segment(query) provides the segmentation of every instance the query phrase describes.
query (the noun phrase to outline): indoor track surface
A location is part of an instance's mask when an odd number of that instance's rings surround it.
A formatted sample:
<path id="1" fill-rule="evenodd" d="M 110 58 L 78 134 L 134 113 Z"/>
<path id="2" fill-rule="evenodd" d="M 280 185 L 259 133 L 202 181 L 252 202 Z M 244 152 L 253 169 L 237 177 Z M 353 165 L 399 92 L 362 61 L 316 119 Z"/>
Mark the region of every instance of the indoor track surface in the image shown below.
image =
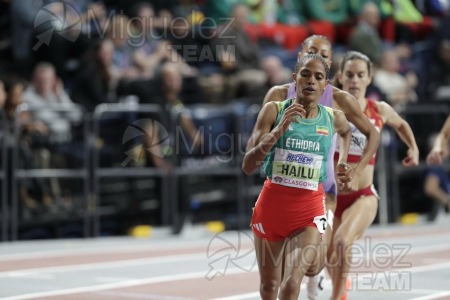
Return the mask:
<path id="1" fill-rule="evenodd" d="M 113 299 L 148 299 L 171 300 L 204 299 L 259 299 L 259 279 L 252 242 L 251 231 L 229 231 L 218 234 L 211 233 L 202 226 L 186 227 L 180 236 L 172 236 L 166 228 L 154 229 L 151 238 L 134 238 L 130 237 L 69 240 L 10 242 L 0 244 L 0 299 L 87 299 L 92 300 Z M 372 226 L 354 248 L 354 266 L 351 273 L 352 286 L 349 292 L 349 299 L 396 299 L 450 299 L 450 215 L 439 215 L 437 222 L 429 224 L 422 222 L 418 225 L 408 225 Z M 330 299 L 330 283 L 326 280 L 325 289 L 318 299 Z M 300 299 L 306 299 L 306 288 L 303 282 Z"/>

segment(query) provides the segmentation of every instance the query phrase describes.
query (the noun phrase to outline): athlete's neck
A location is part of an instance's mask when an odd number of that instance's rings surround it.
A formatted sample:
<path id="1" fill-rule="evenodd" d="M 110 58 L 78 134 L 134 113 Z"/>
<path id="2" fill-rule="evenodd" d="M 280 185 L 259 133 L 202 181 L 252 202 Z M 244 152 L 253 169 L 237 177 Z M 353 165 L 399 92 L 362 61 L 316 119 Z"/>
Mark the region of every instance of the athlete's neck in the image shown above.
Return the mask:
<path id="1" fill-rule="evenodd" d="M 305 117 L 306 118 L 314 118 L 317 116 L 318 112 L 318 104 L 316 103 L 311 103 L 307 104 L 299 103 L 302 104 L 306 112 Z"/>
<path id="2" fill-rule="evenodd" d="M 367 104 L 367 101 L 365 97 L 360 98 L 358 100 L 358 104 L 361 110 L 362 111 L 364 112 L 366 108 Z"/>

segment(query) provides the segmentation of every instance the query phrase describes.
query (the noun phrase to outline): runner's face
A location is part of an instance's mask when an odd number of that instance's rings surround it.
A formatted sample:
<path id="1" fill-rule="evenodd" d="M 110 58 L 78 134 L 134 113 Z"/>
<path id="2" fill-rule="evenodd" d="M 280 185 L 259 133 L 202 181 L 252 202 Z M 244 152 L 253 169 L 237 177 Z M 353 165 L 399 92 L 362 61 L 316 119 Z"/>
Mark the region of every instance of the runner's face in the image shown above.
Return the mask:
<path id="1" fill-rule="evenodd" d="M 320 60 L 316 59 L 309 59 L 299 68 L 299 72 L 297 73 L 296 82 L 297 98 L 302 99 L 304 103 L 307 102 L 314 102 L 318 103 L 319 99 L 323 93 L 327 83 L 325 66 Z"/>
<path id="2" fill-rule="evenodd" d="M 303 46 L 302 51 L 298 53 L 298 59 L 302 57 L 303 55 L 308 54 L 317 54 L 323 57 L 327 63 L 327 64 L 329 68 L 331 67 L 332 59 L 332 51 L 331 46 L 329 42 L 321 38 L 314 38 L 310 40 L 309 40 L 306 45 Z"/>
<path id="3" fill-rule="evenodd" d="M 357 99 L 364 99 L 367 87 L 371 81 L 371 77 L 369 73 L 368 67 L 366 62 L 360 59 L 352 59 L 345 62 L 344 67 L 341 74 L 339 74 L 339 80 L 342 85 L 342 89 L 348 92 L 353 95 Z"/>

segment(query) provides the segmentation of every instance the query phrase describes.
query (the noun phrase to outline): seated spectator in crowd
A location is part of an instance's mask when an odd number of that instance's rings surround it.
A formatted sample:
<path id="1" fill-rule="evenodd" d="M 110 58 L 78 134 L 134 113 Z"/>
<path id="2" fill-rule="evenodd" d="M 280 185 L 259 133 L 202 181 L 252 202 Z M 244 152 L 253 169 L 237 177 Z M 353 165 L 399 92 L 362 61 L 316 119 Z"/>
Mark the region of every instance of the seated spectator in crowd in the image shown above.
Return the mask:
<path id="1" fill-rule="evenodd" d="M 100 1 L 94 0 L 69 0 L 65 1 L 33 0 L 6 1 L 11 3 L 10 11 L 12 30 L 12 53 L 14 61 L 14 70 L 28 80 L 31 74 L 32 67 L 36 62 L 45 61 L 52 63 L 56 70 L 59 77 L 66 82 L 71 79 L 73 67 L 78 61 L 80 53 L 84 52 L 91 37 L 102 35 L 109 21 L 104 4 Z M 51 13 L 48 18 L 41 14 L 41 19 L 36 19 L 37 14 L 47 12 Z M 41 9 L 45 6 L 45 11 Z"/>
<path id="2" fill-rule="evenodd" d="M 203 48 L 208 43 L 207 39 L 202 40 L 202 35 L 198 32 L 196 32 L 193 24 L 186 18 L 181 18 L 181 17 L 173 20 L 169 29 L 167 37 L 172 47 L 184 61 L 192 67 L 197 68 L 201 67 L 202 63 L 212 63 L 215 61 L 210 57 L 206 56 L 202 57 L 202 52 Z"/>
<path id="3" fill-rule="evenodd" d="M 360 16 L 364 6 L 368 3 L 372 3 L 376 4 L 380 12 L 380 23 L 378 29 L 381 39 L 385 42 L 390 43 L 394 43 L 396 38 L 396 26 L 393 14 L 392 0 L 352 0 L 348 1 L 349 7 L 349 13 L 352 19 L 352 21 L 356 19 Z"/>
<path id="4" fill-rule="evenodd" d="M 214 40 L 212 46 L 217 52 L 217 58 L 220 62 L 222 66 L 222 70 L 228 75 L 225 84 L 225 90 L 227 93 L 226 99 L 231 99 L 239 97 L 257 96 L 264 95 L 263 88 L 267 80 L 267 76 L 261 68 L 261 62 L 258 45 L 252 41 L 245 29 L 248 19 L 248 6 L 241 4 L 237 4 L 233 7 L 231 17 L 233 18 L 230 24 L 225 25 L 219 32 L 216 40 Z"/>
<path id="5" fill-rule="evenodd" d="M 411 45 L 408 43 L 399 43 L 395 45 L 394 49 L 396 53 L 399 60 L 400 67 L 399 68 L 399 73 L 403 75 L 407 75 L 410 72 L 415 72 L 414 66 L 412 63 L 411 59 L 413 50 L 412 49 Z"/>
<path id="6" fill-rule="evenodd" d="M 178 55 L 192 68 L 192 71 L 198 71 L 198 75 L 196 79 L 201 88 L 202 93 L 206 95 L 209 102 L 222 102 L 222 98 L 224 91 L 224 77 L 221 71 L 221 66 L 216 60 L 213 54 L 214 48 L 209 43 L 209 33 L 205 32 L 200 32 L 203 26 L 195 26 L 194 21 L 191 14 L 186 18 L 177 18 L 173 20 L 172 25 L 169 31 L 169 38 L 172 48 L 177 51 Z M 186 68 L 182 68 L 184 76 L 191 77 L 193 72 L 186 72 Z"/>
<path id="7" fill-rule="evenodd" d="M 360 52 L 368 56 L 375 65 L 379 66 L 381 62 L 381 55 L 383 51 L 383 46 L 382 41 L 378 32 L 378 28 L 380 20 L 380 13 L 377 5 L 371 2 L 368 2 L 363 6 L 360 17 L 359 23 L 350 36 L 349 49 Z"/>
<path id="8" fill-rule="evenodd" d="M 449 115 L 441 128 L 434 141 L 430 146 L 430 150 L 427 156 L 426 161 L 428 166 L 434 165 L 438 165 L 442 164 L 444 160 L 448 157 L 449 152 L 448 150 L 450 139 L 450 117 Z"/>
<path id="9" fill-rule="evenodd" d="M 335 25 L 345 22 L 346 8 L 345 10 L 346 2 L 342 7 L 340 1 L 335 1 L 330 5 L 324 4 L 328 0 L 322 1 L 272 0 L 269 1 L 262 1 L 264 4 L 264 19 L 266 23 L 271 22 L 275 19 L 276 24 L 269 24 L 269 28 L 275 26 L 274 41 L 288 50 L 294 51 L 301 47 L 302 41 L 311 35 L 321 35 L 325 36 L 331 41 L 347 42 L 347 38 L 341 35 L 337 36 L 340 26 Z"/>
<path id="10" fill-rule="evenodd" d="M 276 85 L 282 85 L 288 83 L 292 80 L 292 71 L 287 68 L 283 66 L 281 61 L 278 57 L 274 56 L 268 56 L 264 58 L 262 64 L 262 68 L 267 76 L 267 82 L 266 84 L 267 90 Z"/>
<path id="11" fill-rule="evenodd" d="M 37 64 L 33 71 L 32 81 L 25 91 L 24 96 L 24 101 L 29 104 L 38 106 L 45 104 L 68 104 L 72 103 L 68 95 L 64 90 L 62 81 L 58 78 L 57 78 L 54 66 L 49 63 L 43 62 Z"/>
<path id="12" fill-rule="evenodd" d="M 10 8 L 11 36 L 12 57 L 18 73 L 22 76 L 28 78 L 33 61 L 32 48 L 36 45 L 32 45 L 35 17 L 39 10 L 44 4 L 42 0 L 12 0 Z"/>
<path id="13" fill-rule="evenodd" d="M 82 23 L 81 32 L 84 35 L 90 38 L 92 37 L 99 38 L 109 22 L 107 8 L 103 2 L 98 1 L 94 0 L 90 0 L 76 1 L 72 0 L 71 4 L 75 6 L 80 13 L 80 18 Z"/>
<path id="14" fill-rule="evenodd" d="M 243 3 L 249 7 L 249 22 L 256 24 L 261 24 L 263 23 L 267 25 L 271 25 L 275 24 L 278 20 L 279 4 L 277 0 L 245 0 Z"/>
<path id="15" fill-rule="evenodd" d="M 166 27 L 161 35 L 154 29 L 156 17 L 152 6 L 148 3 L 143 2 L 136 5 L 134 9 L 134 22 L 136 34 L 128 43 L 136 50 L 133 54 L 133 62 L 141 71 L 143 76 L 147 78 L 153 78 L 159 66 L 166 61 L 176 62 L 184 75 L 192 75 L 196 74 L 196 70 L 185 62 L 184 58 L 178 54 L 168 39 L 169 35 L 168 32 L 172 31 L 173 27 Z M 169 22 L 165 26 L 173 25 L 174 22 Z"/>
<path id="16" fill-rule="evenodd" d="M 6 96 L 4 107 L 7 119 L 7 124 L 10 131 L 14 130 L 15 121 L 21 124 L 21 131 L 18 145 L 19 165 L 20 168 L 40 168 L 48 164 L 50 153 L 47 148 L 48 132 L 47 126 L 43 122 L 33 120 L 31 115 L 26 111 L 17 112 L 17 108 L 23 103 L 23 98 L 24 84 L 21 80 L 11 77 L 3 81 L 5 86 Z M 53 204 L 53 200 L 50 187 L 47 180 L 36 178 L 31 178 L 22 181 L 19 187 L 19 198 L 24 207 L 21 209 L 36 210 L 43 204 L 49 209 Z"/>
<path id="17" fill-rule="evenodd" d="M 68 95 L 64 89 L 62 80 L 57 77 L 55 69 L 51 64 L 43 62 L 38 64 L 34 69 L 31 83 L 26 89 L 23 95 L 23 102 L 28 104 L 33 111 L 34 119 L 44 122 L 48 126 L 51 133 L 50 138 L 61 142 L 70 140 L 70 120 L 74 120 L 79 119 L 80 115 L 77 111 Z M 59 112 L 51 109 L 58 109 L 58 107 L 65 109 L 71 109 L 73 112 Z"/>
<path id="18" fill-rule="evenodd" d="M 184 106 L 180 98 L 180 94 L 182 90 L 182 83 L 183 85 L 182 75 L 177 67 L 177 65 L 172 63 L 166 63 L 161 68 L 160 73 L 162 85 L 162 93 L 160 103 L 168 114 L 166 118 L 170 118 L 170 114 L 173 112 L 181 113 L 180 124 L 183 131 L 189 138 L 195 146 L 200 146 L 202 143 L 202 138 L 195 126 L 191 118 L 183 112 L 184 110 Z"/>
<path id="19" fill-rule="evenodd" d="M 415 90 L 414 90 L 417 85 L 417 77 L 415 73 L 411 72 L 404 76 L 399 73 L 400 65 L 396 50 L 388 50 L 383 53 L 381 68 L 377 70 L 374 76 L 374 83 L 387 97 L 388 101 L 397 111 L 401 111 L 408 103 L 417 101 L 417 96 Z"/>
<path id="20" fill-rule="evenodd" d="M 397 35 L 396 42 L 413 42 L 419 39 L 425 38 L 432 30 L 434 26 L 431 18 L 424 17 L 416 7 L 412 0 L 396 0 L 392 2 L 393 12 L 393 16 L 396 23 L 396 29 Z"/>
<path id="21" fill-rule="evenodd" d="M 4 89 L 6 93 L 5 103 L 4 104 L 3 109 L 6 115 L 8 127 L 11 133 L 14 129 L 14 123 L 16 115 L 16 110 L 23 102 L 22 98 L 25 87 L 25 83 L 21 79 L 14 77 L 6 79 L 7 78 L 3 79 Z M 19 121 L 23 120 L 24 122 L 29 120 L 31 118 L 27 112 L 23 112 L 17 115 Z M 44 133 L 48 132 L 46 126 L 37 126 L 38 130 Z"/>
<path id="22" fill-rule="evenodd" d="M 429 197 L 433 202 L 428 217 L 428 221 L 434 221 L 438 214 L 440 206 L 444 206 L 446 211 L 450 213 L 450 179 L 448 175 L 443 167 L 439 165 L 432 165 L 427 168 L 424 180 L 424 191 L 425 195 Z M 435 134 L 430 137 L 429 142 L 429 148 L 432 148 L 437 135 Z M 444 157 L 448 156 L 448 145 L 443 145 L 446 146 L 442 149 Z"/>
<path id="23" fill-rule="evenodd" d="M 156 13 L 161 14 L 166 14 L 168 13 L 173 14 L 176 7 L 182 1 L 176 0 L 145 0 L 146 2 L 150 2 L 155 9 Z M 117 11 L 123 10 L 127 15 L 132 15 L 136 4 L 141 3 L 143 0 L 106 0 L 106 2 L 111 9 L 115 9 Z"/>
<path id="24" fill-rule="evenodd" d="M 115 15 L 112 19 L 107 29 L 107 35 L 112 41 L 114 45 L 112 63 L 118 71 L 121 79 L 135 79 L 141 77 L 146 77 L 150 76 L 145 72 L 147 71 L 135 65 L 133 57 L 134 57 L 135 49 L 132 45 L 132 40 L 130 37 L 131 29 L 131 25 L 128 17 L 124 15 Z"/>
<path id="25" fill-rule="evenodd" d="M 74 82 L 71 95 L 73 100 L 84 107 L 87 111 L 92 112 L 98 104 L 105 103 L 112 103 L 117 101 L 116 89 L 120 78 L 121 78 L 119 70 L 113 65 L 114 45 L 112 41 L 108 38 L 95 41 L 84 60 L 81 68 Z"/>
<path id="26" fill-rule="evenodd" d="M 161 119 L 165 128 L 168 129 L 172 127 L 172 114 L 179 114 L 179 128 L 177 125 L 175 134 L 176 144 L 170 146 L 178 150 L 180 146 L 178 143 L 190 142 L 194 151 L 198 150 L 203 145 L 203 136 L 196 128 L 191 118 L 186 112 L 183 104 L 180 98 L 180 93 L 182 89 L 182 76 L 176 64 L 172 63 L 166 63 L 160 68 L 161 88 L 162 92 L 158 102 L 163 109 L 163 115 Z M 141 154 L 140 148 L 136 148 L 136 152 L 130 154 L 134 156 L 132 160 L 131 166 L 147 166 L 160 168 L 170 173 L 172 169 L 172 165 L 163 155 L 165 149 L 161 149 L 159 133 L 161 128 L 154 128 L 160 124 L 156 122 L 148 122 L 145 128 L 146 133 L 144 143 L 145 149 L 151 149 L 151 151 L 145 151 L 145 155 Z"/>
<path id="27" fill-rule="evenodd" d="M 298 2 L 301 3 L 301 9 L 304 13 L 304 15 L 307 19 L 318 20 L 326 20 L 334 24 L 340 24 L 346 21 L 348 17 L 347 11 L 348 9 L 348 5 L 346 0 L 339 0 L 335 1 L 325 0 L 304 0 Z"/>
<path id="28" fill-rule="evenodd" d="M 439 45 L 437 51 L 437 55 L 434 56 L 434 60 L 432 63 L 431 69 L 429 73 L 430 77 L 428 83 L 429 94 L 433 96 L 434 99 L 439 100 L 445 100 L 450 101 L 450 40 L 442 40 Z"/>
<path id="29" fill-rule="evenodd" d="M 277 22 L 284 24 L 297 25 L 306 23 L 306 19 L 302 13 L 301 2 L 293 0 L 284 0 L 282 1 L 277 1 L 278 6 L 277 7 Z"/>
<path id="30" fill-rule="evenodd" d="M 3 81 L 0 80 L 0 107 L 3 111 L 4 109 L 6 98 L 6 94 L 5 87 Z"/>
<path id="31" fill-rule="evenodd" d="M 241 0 L 224 0 L 220 1 L 214 0 L 205 0 L 204 8 L 206 17 L 213 19 L 216 26 L 229 20 L 230 15 L 230 11 L 232 11 L 234 5 L 241 3 Z"/>

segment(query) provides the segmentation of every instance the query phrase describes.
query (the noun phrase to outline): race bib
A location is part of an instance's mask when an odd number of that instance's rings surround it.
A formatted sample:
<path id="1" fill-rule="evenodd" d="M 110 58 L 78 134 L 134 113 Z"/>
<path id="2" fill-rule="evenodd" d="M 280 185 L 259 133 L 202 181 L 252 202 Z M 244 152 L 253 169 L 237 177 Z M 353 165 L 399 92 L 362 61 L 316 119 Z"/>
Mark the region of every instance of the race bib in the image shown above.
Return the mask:
<path id="1" fill-rule="evenodd" d="M 366 146 L 366 136 L 359 131 L 359 130 L 355 128 L 353 124 L 352 125 L 352 136 L 349 151 L 349 155 L 359 156 L 363 156 L 362 155 Z"/>
<path id="2" fill-rule="evenodd" d="M 274 158 L 272 172 L 272 182 L 280 185 L 317 191 L 319 184 L 320 172 L 323 160 L 323 156 L 314 154 L 278 148 L 276 148 Z"/>
<path id="3" fill-rule="evenodd" d="M 315 217 L 313 221 L 316 226 L 321 234 L 324 234 L 326 229 L 327 223 L 327 219 L 325 213 L 324 215 L 318 216 Z"/>
<path id="4" fill-rule="evenodd" d="M 366 146 L 367 139 L 365 135 L 358 130 L 351 122 L 350 125 L 352 132 L 352 136 L 348 154 L 354 156 L 362 156 L 365 148 Z M 370 120 L 371 122 L 375 127 L 379 132 L 379 127 L 375 125 L 373 120 L 371 119 Z M 337 143 L 336 146 L 336 151 L 338 154 L 339 150 L 339 143 Z"/>

